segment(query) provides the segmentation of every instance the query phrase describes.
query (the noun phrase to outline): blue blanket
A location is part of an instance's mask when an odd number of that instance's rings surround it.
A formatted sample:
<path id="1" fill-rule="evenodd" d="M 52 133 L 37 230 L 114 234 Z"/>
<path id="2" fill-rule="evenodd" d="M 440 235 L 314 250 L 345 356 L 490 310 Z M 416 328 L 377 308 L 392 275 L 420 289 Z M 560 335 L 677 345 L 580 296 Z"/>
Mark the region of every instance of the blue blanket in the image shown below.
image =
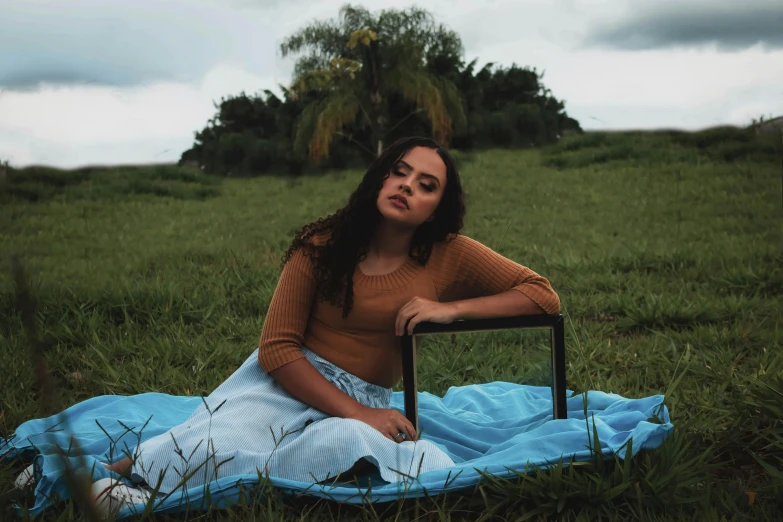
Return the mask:
<path id="1" fill-rule="evenodd" d="M 268 477 L 271 484 L 287 493 L 314 495 L 348 503 L 385 502 L 464 489 L 482 480 L 482 473 L 510 478 L 527 466 L 545 468 L 558 462 L 590 460 L 593 456 L 592 448 L 600 447 L 602 454 L 625 458 L 628 441 L 633 454 L 660 446 L 673 429 L 662 395 L 631 399 L 608 393 L 593 391 L 567 398 L 568 420 L 552 420 L 552 389 L 501 382 L 451 388 L 443 397 L 419 392 L 419 416 L 422 438 L 433 441 L 446 451 L 455 463 L 454 467 L 421 474 L 407 482 L 385 483 L 378 478 L 362 484 L 316 485 Z M 37 476 L 36 501 L 29 514 L 36 515 L 51 505 L 53 497 L 70 498 L 64 478 L 65 460 L 58 456 L 58 448 L 69 448 L 70 434 L 74 435 L 84 457 L 69 457 L 71 465 L 111 461 L 122 457 L 122 452 L 183 422 L 203 400 L 199 397 L 177 396 L 155 393 L 147 393 L 131 396 L 98 396 L 79 403 L 53 417 L 31 420 L 19 426 L 14 436 L 0 443 L 0 458 L 29 458 L 35 455 Z M 254 473 L 218 479 L 203 487 L 192 488 L 155 501 L 155 512 L 175 512 L 229 506 L 239 499 L 241 485 L 249 487 L 259 482 L 259 474 Z M 393 393 L 392 406 L 403 412 L 403 394 Z M 117 515 L 123 519 L 135 512 L 125 508 Z M 592 440 L 595 432 L 599 441 Z"/>

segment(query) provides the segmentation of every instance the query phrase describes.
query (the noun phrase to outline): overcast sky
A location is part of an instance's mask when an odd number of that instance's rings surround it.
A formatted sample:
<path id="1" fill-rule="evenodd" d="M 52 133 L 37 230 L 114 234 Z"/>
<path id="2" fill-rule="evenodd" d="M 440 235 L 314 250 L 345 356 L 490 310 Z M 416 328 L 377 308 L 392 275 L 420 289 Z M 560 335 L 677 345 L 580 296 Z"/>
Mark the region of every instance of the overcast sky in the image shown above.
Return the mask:
<path id="1" fill-rule="evenodd" d="M 344 1 L 317 0 L 0 0 L 0 157 L 17 166 L 40 164 L 69 167 L 91 164 L 113 164 L 176 161 L 215 112 L 213 103 L 223 96 L 266 89 L 279 93 L 278 84 L 289 84 L 294 58 L 280 59 L 279 41 L 311 21 L 335 18 Z M 421 7 L 462 36 L 466 60 L 535 67 L 545 72 L 544 83 L 586 129 L 674 128 L 697 129 L 720 124 L 746 125 L 755 117 L 783 115 L 783 0 L 484 0 L 429 0 L 418 2 L 372 0 L 352 3 L 371 9 Z"/>

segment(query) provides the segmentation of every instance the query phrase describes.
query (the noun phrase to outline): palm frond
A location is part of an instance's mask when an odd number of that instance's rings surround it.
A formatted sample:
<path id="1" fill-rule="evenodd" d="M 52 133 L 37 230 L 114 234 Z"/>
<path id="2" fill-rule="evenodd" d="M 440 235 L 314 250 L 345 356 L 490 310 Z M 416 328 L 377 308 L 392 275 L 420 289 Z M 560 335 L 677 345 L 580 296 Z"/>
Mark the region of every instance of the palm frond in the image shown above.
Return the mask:
<path id="1" fill-rule="evenodd" d="M 280 46 L 281 53 L 283 58 L 289 55 L 309 50 L 313 51 L 318 50 L 320 54 L 329 58 L 340 53 L 345 44 L 345 37 L 340 27 L 333 21 L 315 21 L 286 38 L 282 42 Z"/>
<path id="2" fill-rule="evenodd" d="M 310 75 L 315 74 L 328 68 L 330 57 L 315 51 L 312 51 L 309 55 L 301 57 L 297 61 L 293 71 L 291 85 L 294 86 L 300 83 L 305 78 Z"/>
<path id="3" fill-rule="evenodd" d="M 444 103 L 448 112 L 452 119 L 454 131 L 462 131 L 467 125 L 467 120 L 465 106 L 464 97 L 458 87 L 452 82 L 445 78 L 432 75 L 433 81 L 440 91 Z"/>
<path id="4" fill-rule="evenodd" d="M 367 28 L 375 24 L 372 14 L 367 8 L 360 6 L 353 6 L 348 4 L 340 8 L 339 17 L 342 22 L 342 27 L 344 34 L 348 34 L 354 31 Z"/>
<path id="5" fill-rule="evenodd" d="M 359 100 L 352 90 L 346 89 L 340 89 L 332 92 L 323 102 L 319 111 L 310 143 L 310 155 L 312 159 L 317 160 L 329 158 L 329 149 L 336 134 L 355 120 L 359 110 Z"/>
<path id="6" fill-rule="evenodd" d="M 448 145 L 452 130 L 452 118 L 447 107 L 447 103 L 444 99 L 444 95 L 440 88 L 440 81 L 420 68 L 405 67 L 401 65 L 387 75 L 387 87 L 400 93 L 405 100 L 415 104 L 417 108 L 423 109 L 430 124 L 434 138 L 445 146 Z M 455 92 L 449 91 L 445 96 L 453 96 Z M 461 116 L 464 120 L 464 111 Z"/>
<path id="7" fill-rule="evenodd" d="M 347 81 L 355 79 L 356 73 L 360 71 L 362 67 L 361 63 L 355 60 L 339 57 L 335 57 L 328 61 L 325 67 L 313 70 L 295 77 L 291 88 L 295 96 L 302 96 L 306 93 L 311 91 L 322 92 L 344 89 Z"/>
<path id="8" fill-rule="evenodd" d="M 281 56 L 284 58 L 292 54 L 305 54 L 297 59 L 294 69 L 293 78 L 295 82 L 305 75 L 327 68 L 331 59 L 344 55 L 346 38 L 343 28 L 339 26 L 337 22 L 331 20 L 326 22 L 322 21 L 314 22 L 298 31 L 292 35 L 284 39 L 280 46 Z"/>
<path id="9" fill-rule="evenodd" d="M 307 152 L 312 135 L 313 136 L 318 117 L 323 108 L 323 104 L 325 100 L 313 101 L 305 107 L 302 112 L 296 126 L 296 131 L 294 141 L 294 150 L 297 155 L 303 155 Z"/>

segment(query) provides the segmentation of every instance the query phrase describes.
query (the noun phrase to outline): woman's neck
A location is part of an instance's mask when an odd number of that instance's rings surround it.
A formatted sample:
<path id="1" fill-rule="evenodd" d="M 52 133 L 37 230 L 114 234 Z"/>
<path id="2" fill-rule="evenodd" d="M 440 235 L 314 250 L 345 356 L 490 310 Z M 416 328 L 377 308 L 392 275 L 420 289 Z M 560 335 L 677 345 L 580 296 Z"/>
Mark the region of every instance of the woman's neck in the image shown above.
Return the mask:
<path id="1" fill-rule="evenodd" d="M 382 219 L 369 243 L 368 257 L 379 259 L 394 259 L 404 257 L 408 255 L 410 249 L 410 245 L 415 231 L 403 229 L 395 227 Z"/>

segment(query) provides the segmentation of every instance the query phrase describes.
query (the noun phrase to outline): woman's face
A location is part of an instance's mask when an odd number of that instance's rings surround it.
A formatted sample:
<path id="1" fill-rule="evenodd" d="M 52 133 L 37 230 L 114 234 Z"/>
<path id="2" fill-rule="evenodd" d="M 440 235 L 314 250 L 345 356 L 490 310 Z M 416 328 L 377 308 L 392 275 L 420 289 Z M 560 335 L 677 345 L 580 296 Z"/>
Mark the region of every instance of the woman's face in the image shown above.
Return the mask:
<path id="1" fill-rule="evenodd" d="M 414 147 L 404 155 L 400 161 L 395 165 L 381 187 L 377 200 L 377 206 L 382 216 L 387 220 L 408 227 L 414 228 L 431 219 L 443 196 L 446 186 L 447 176 L 444 162 L 435 150 L 425 147 Z"/>

